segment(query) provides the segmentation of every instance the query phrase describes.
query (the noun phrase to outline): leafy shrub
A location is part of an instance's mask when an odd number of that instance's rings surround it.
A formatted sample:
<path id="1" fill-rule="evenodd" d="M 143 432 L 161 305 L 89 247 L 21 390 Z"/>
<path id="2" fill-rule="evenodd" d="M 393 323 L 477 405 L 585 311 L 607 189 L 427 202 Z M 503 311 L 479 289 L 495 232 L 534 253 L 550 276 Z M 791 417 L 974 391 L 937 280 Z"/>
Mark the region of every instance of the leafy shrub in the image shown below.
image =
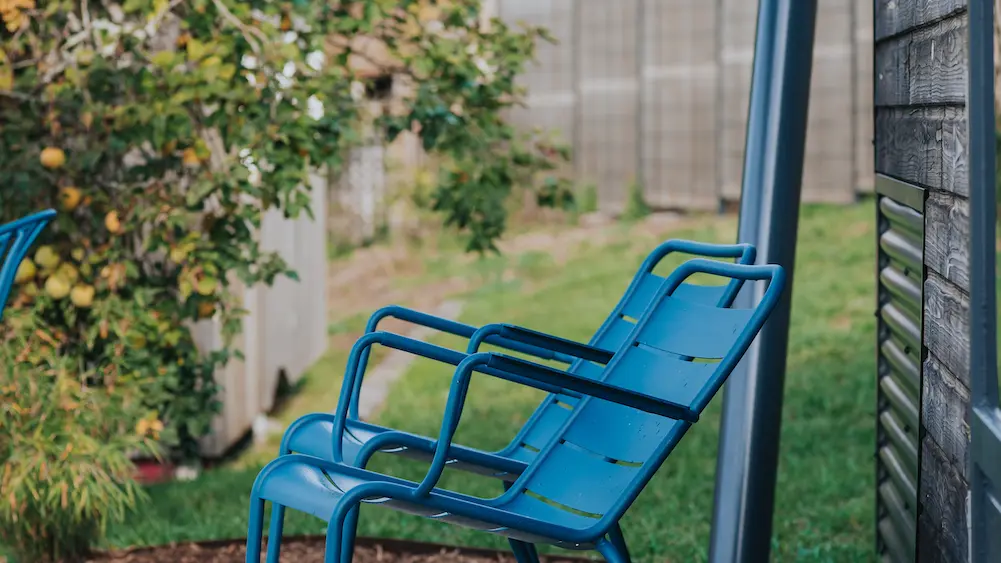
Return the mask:
<path id="1" fill-rule="evenodd" d="M 651 209 L 646 202 L 642 185 L 638 183 L 634 183 L 629 186 L 626 204 L 621 218 L 626 221 L 635 221 L 643 218 L 647 216 L 651 213 Z"/>
<path id="2" fill-rule="evenodd" d="M 307 210 L 310 167 L 339 167 L 345 151 L 361 137 L 360 107 L 351 38 L 365 36 L 382 41 L 388 54 L 385 71 L 415 84 L 399 110 L 378 122 L 391 138 L 404 130 L 417 130 L 425 147 L 444 161 L 430 204 L 451 224 L 468 231 L 470 250 L 489 250 L 504 228 L 505 207 L 498 204 L 520 186 L 528 188 L 565 153 L 549 142 L 520 139 L 500 115 L 519 99 L 514 79 L 533 55 L 539 28 L 516 32 L 497 22 L 489 29 L 478 28 L 479 1 L 421 2 L 380 0 L 284 3 L 243 0 L 56 2 L 41 5 L 25 0 L 0 13 L 5 23 L 0 56 L 0 213 L 4 221 L 50 205 L 63 211 L 40 241 L 43 245 L 24 266 L 14 307 L 32 309 L 43 322 L 64 334 L 54 352 L 117 374 L 157 374 L 142 401 L 162 416 L 166 426 L 160 438 L 179 456 L 192 456 L 214 413 L 214 371 L 234 354 L 228 347 L 203 358 L 196 352 L 187 324 L 215 316 L 229 339 L 237 332 L 242 310 L 230 289 L 233 282 L 270 283 L 277 275 L 290 274 L 280 256 L 262 251 L 253 235 L 266 210 L 276 207 L 292 218 Z M 556 203 L 562 183 L 540 182 L 540 197 Z"/>
<path id="3" fill-rule="evenodd" d="M 587 183 L 581 190 L 581 195 L 578 199 L 577 208 L 578 212 L 583 214 L 592 213 L 598 211 L 598 196 L 596 183 Z"/>
<path id="4" fill-rule="evenodd" d="M 0 542 L 15 549 L 19 561 L 41 562 L 76 557 L 101 536 L 108 521 L 120 521 L 143 495 L 132 479 L 133 467 L 125 452 L 154 452 L 153 441 L 162 425 L 154 413 L 146 411 L 142 399 L 152 377 L 138 375 L 110 377 L 95 370 L 83 371 L 69 358 L 52 354 L 61 335 L 45 330 L 29 312 L 22 312 L 11 319 L 25 329 L 14 336 L 10 332 L 0 344 L 0 490 L 4 491 L 0 507 Z"/>

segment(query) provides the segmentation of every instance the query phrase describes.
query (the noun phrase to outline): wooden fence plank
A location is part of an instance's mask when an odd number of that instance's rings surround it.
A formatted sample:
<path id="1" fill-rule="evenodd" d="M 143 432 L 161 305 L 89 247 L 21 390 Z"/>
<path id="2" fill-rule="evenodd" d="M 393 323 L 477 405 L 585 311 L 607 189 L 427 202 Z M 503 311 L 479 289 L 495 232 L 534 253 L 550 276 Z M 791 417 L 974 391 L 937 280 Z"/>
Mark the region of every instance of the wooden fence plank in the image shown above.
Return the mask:
<path id="1" fill-rule="evenodd" d="M 876 112 L 875 157 L 877 171 L 926 188 L 954 191 L 961 195 L 968 192 L 965 162 L 965 114 L 963 108 L 934 106 L 909 108 L 901 107 L 877 107 Z"/>
<path id="2" fill-rule="evenodd" d="M 920 494 L 921 508 L 918 521 L 918 563 L 934 562 L 953 563 L 968 561 L 967 500 L 968 484 L 935 441 L 926 435 L 922 443 Z"/>
<path id="3" fill-rule="evenodd" d="M 934 271 L 960 288 L 965 289 L 969 288 L 969 243 L 970 237 L 969 226 L 969 200 L 949 193 L 936 191 L 930 193 L 926 202 L 925 230 L 926 234 L 925 253 L 925 264 Z"/>
<path id="4" fill-rule="evenodd" d="M 933 271 L 929 271 L 924 287 L 924 343 L 927 349 L 937 356 L 946 368 L 960 379 L 967 388 L 970 384 L 969 375 L 970 358 L 969 343 L 969 297 L 953 284 Z"/>
<path id="5" fill-rule="evenodd" d="M 968 409 L 969 399 L 969 389 L 954 375 L 950 372 L 934 354 L 929 353 L 924 363 L 922 423 L 927 438 L 934 440 L 949 463 L 956 467 L 962 477 L 968 479 L 967 475 L 969 458 L 970 432 Z"/>
<path id="6" fill-rule="evenodd" d="M 877 41 L 890 36 L 902 33 L 946 17 L 964 9 L 968 0 L 875 0 L 876 19 L 875 32 L 875 37 Z"/>
<path id="7" fill-rule="evenodd" d="M 963 104 L 966 94 L 967 26 L 965 17 L 951 17 L 909 34 L 878 43 L 875 48 L 875 71 L 876 75 L 875 102 L 876 106 L 892 106 L 942 104 Z"/>
<path id="8" fill-rule="evenodd" d="M 715 132 L 718 108 L 716 97 L 718 82 L 715 27 L 717 23 L 715 7 L 700 0 L 684 0 L 668 3 L 658 0 L 642 0 L 643 40 L 642 50 L 641 149 L 642 182 L 647 202 L 653 207 L 692 210 L 714 210 L 718 207 L 717 180 L 717 136 Z"/>

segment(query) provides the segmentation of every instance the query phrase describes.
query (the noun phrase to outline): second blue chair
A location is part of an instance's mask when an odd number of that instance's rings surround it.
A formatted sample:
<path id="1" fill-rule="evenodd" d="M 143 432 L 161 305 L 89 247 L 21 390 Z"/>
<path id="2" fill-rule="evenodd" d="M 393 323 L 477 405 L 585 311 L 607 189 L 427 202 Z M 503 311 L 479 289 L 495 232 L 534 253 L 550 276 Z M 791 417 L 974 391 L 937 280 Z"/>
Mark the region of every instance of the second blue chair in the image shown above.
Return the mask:
<path id="1" fill-rule="evenodd" d="M 355 344 L 357 365 L 348 369 L 355 374 L 347 407 L 348 416 L 341 446 L 345 462 L 364 468 L 376 453 L 382 452 L 430 461 L 436 444 L 434 439 L 358 420 L 357 404 L 365 369 L 379 322 L 388 317 L 394 317 L 470 339 L 466 353 L 476 353 L 483 342 L 546 359 L 569 363 L 568 373 L 596 380 L 603 378 L 603 368 L 597 364 L 607 364 L 631 332 L 637 319 L 642 318 L 666 280 L 653 272 L 666 257 L 676 253 L 735 260 L 744 266 L 755 261 L 755 248 L 749 244 L 719 245 L 683 240 L 670 240 L 660 245 L 646 258 L 618 303 L 586 345 L 512 325 L 496 324 L 478 328 L 396 306 L 384 308 L 371 317 L 366 334 Z M 449 467 L 501 479 L 509 486 L 553 437 L 557 430 L 571 416 L 581 394 L 550 385 L 547 395 L 507 447 L 493 453 L 453 443 L 449 450 Z M 333 461 L 335 448 L 334 413 L 313 413 L 299 418 L 285 432 L 279 454 L 284 455 L 294 452 Z M 672 299 L 714 307 L 729 307 L 745 280 L 734 276 L 721 285 L 697 285 L 684 278 L 673 291 Z M 284 507 L 279 505 L 274 511 L 269 536 L 281 538 Z"/>
<path id="2" fill-rule="evenodd" d="M 740 264 L 753 264 L 756 255 L 755 248 L 748 244 L 720 245 L 684 240 L 669 240 L 658 246 L 644 261 L 620 300 L 586 345 L 547 334 L 511 325 L 493 325 L 479 328 L 396 306 L 387 307 L 375 313 L 368 322 L 367 334 L 374 333 L 383 319 L 393 317 L 469 339 L 479 330 L 479 337 L 468 344 L 467 353 L 476 353 L 482 343 L 486 343 L 549 360 L 556 360 L 571 365 L 567 372 L 593 379 L 600 378 L 603 368 L 597 364 L 606 364 L 650 305 L 665 279 L 653 272 L 667 256 L 678 253 L 707 257 L 736 260 Z M 569 417 L 580 395 L 555 389 L 540 404 L 524 426 L 506 447 L 492 453 L 453 444 L 450 467 L 511 481 L 517 477 L 551 438 L 556 429 Z M 433 439 L 361 421 L 358 416 L 358 400 L 371 348 L 370 344 L 363 346 L 350 398 L 349 417 L 343 443 L 346 461 L 362 466 L 378 451 L 429 460 L 434 444 Z M 299 453 L 332 460 L 334 413 L 312 413 L 299 418 L 285 431 L 279 454 Z M 733 278 L 723 285 L 698 285 L 685 279 L 674 292 L 673 298 L 709 306 L 729 307 L 742 286 L 743 279 Z"/>
<path id="3" fill-rule="evenodd" d="M 259 563 L 265 501 L 273 503 L 272 517 L 282 518 L 285 506 L 317 516 L 328 522 L 325 562 L 350 563 L 360 503 L 369 503 L 509 538 L 518 563 L 537 562 L 533 544 L 547 543 L 574 550 L 596 549 L 612 563 L 627 563 L 630 558 L 617 523 L 729 376 L 777 303 L 785 285 L 781 267 L 736 265 L 696 259 L 683 264 L 666 280 L 643 315 L 634 324 L 598 380 L 496 353 L 467 354 L 387 333 L 367 334 L 358 345 L 375 342 L 456 366 L 438 440 L 434 443 L 429 471 L 420 484 L 346 465 L 342 437 L 348 422 L 348 402 L 363 346 L 353 348 L 334 422 L 333 460 L 295 454 L 280 456 L 261 471 L 252 489 L 246 561 Z M 490 500 L 436 488 L 452 454 L 452 444 L 474 371 L 545 390 L 562 389 L 579 394 L 577 406 L 505 492 Z M 754 309 L 730 309 L 688 302 L 673 296 L 681 283 L 697 272 L 742 279 L 769 281 L 767 289 Z M 269 536 L 268 563 L 278 563 L 280 543 L 280 534 Z"/>

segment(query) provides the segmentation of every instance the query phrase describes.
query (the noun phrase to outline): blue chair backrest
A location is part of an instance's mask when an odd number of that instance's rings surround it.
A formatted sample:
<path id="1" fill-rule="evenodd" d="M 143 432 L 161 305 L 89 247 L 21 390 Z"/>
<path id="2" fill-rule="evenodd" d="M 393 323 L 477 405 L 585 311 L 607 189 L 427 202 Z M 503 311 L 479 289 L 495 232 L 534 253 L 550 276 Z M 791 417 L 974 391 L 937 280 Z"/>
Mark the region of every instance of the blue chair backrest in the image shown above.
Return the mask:
<path id="1" fill-rule="evenodd" d="M 591 340 L 592 345 L 614 350 L 624 341 L 636 320 L 640 318 L 649 306 L 666 280 L 653 272 L 663 259 L 671 253 L 680 253 L 721 258 L 733 258 L 735 249 L 741 251 L 736 263 L 753 264 L 756 255 L 754 246 L 748 244 L 728 245 L 708 245 L 691 241 L 675 239 L 664 242 L 647 256 L 621 299 Z M 676 298 L 707 304 L 729 307 L 742 286 L 743 280 L 731 279 L 724 285 L 698 285 L 685 281 L 673 292 Z"/>
<path id="2" fill-rule="evenodd" d="M 630 331 L 623 346 L 606 368 L 603 381 L 686 406 L 693 413 L 700 414 L 740 360 L 778 301 L 784 287 L 784 272 L 779 266 L 741 266 L 694 259 L 680 266 L 664 283 L 655 303 Z M 692 423 L 659 416 L 591 397 L 584 397 L 552 435 L 560 438 L 551 440 L 513 486 L 507 498 L 514 508 L 585 525 L 608 525 L 618 520 L 670 453 Z M 769 280 L 769 286 L 755 309 L 730 309 L 679 299 L 676 294 L 681 282 L 695 272 L 707 272 L 735 278 Z"/>
<path id="3" fill-rule="evenodd" d="M 0 226 L 0 318 L 2 318 L 3 312 L 18 269 L 31 245 L 40 233 L 56 214 L 55 210 L 45 210 Z"/>
<path id="4" fill-rule="evenodd" d="M 611 351 L 619 350 L 635 327 L 636 320 L 642 317 L 666 282 L 665 278 L 653 273 L 662 260 L 671 253 L 695 254 L 720 258 L 733 258 L 736 249 L 741 253 L 737 260 L 741 264 L 752 264 L 755 259 L 755 247 L 747 244 L 724 246 L 703 244 L 691 241 L 674 239 L 664 242 L 647 256 L 620 300 L 589 342 L 592 345 Z M 516 439 L 522 451 L 511 452 L 512 456 L 526 461 L 534 457 L 536 452 L 545 446 L 571 413 L 578 399 L 565 394 L 551 394 L 544 399 Z M 745 280 L 730 277 L 727 283 L 718 285 L 697 285 L 684 278 L 672 294 L 673 299 L 712 306 L 730 307 Z M 567 370 L 577 375 L 594 379 L 602 378 L 604 367 L 579 359 Z"/>

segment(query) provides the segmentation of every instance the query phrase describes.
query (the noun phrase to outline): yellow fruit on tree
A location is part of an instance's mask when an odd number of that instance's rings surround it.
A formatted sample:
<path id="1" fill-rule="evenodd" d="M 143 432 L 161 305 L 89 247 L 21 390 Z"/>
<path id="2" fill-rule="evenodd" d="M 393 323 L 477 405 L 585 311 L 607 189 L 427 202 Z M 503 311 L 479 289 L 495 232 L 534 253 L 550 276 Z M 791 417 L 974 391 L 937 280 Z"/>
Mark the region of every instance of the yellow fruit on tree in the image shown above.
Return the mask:
<path id="1" fill-rule="evenodd" d="M 85 249 L 79 247 L 72 250 L 70 254 L 72 258 L 78 262 L 82 262 L 86 255 Z"/>
<path id="2" fill-rule="evenodd" d="M 79 278 L 79 271 L 71 264 L 67 263 L 63 263 L 56 269 L 55 274 L 67 280 L 71 284 L 76 283 Z"/>
<path id="3" fill-rule="evenodd" d="M 112 291 L 115 291 L 120 284 L 125 281 L 127 270 L 123 264 L 110 264 L 103 267 L 100 272 L 100 276 L 107 281 Z"/>
<path id="4" fill-rule="evenodd" d="M 159 432 L 163 431 L 164 425 L 159 419 L 152 419 L 148 417 L 139 420 L 136 425 L 135 431 L 139 435 L 143 437 L 150 435 L 152 435 L 154 439 L 159 439 Z"/>
<path id="5" fill-rule="evenodd" d="M 63 150 L 55 147 L 47 147 L 40 152 L 40 162 L 45 168 L 54 169 L 62 167 L 67 159 Z"/>
<path id="6" fill-rule="evenodd" d="M 46 294 L 57 300 L 65 298 L 70 292 L 71 288 L 70 283 L 65 279 L 58 275 L 53 275 L 47 279 L 44 286 Z"/>
<path id="7" fill-rule="evenodd" d="M 37 296 L 39 289 L 36 283 L 32 281 L 23 285 L 22 289 L 22 293 L 30 297 L 34 297 Z"/>
<path id="8" fill-rule="evenodd" d="M 54 270 L 60 262 L 60 258 L 53 247 L 46 245 L 40 247 L 36 252 L 34 259 L 34 262 L 43 269 L 48 270 Z"/>
<path id="9" fill-rule="evenodd" d="M 183 151 L 182 158 L 182 164 L 187 167 L 197 167 L 201 165 L 201 161 L 196 152 L 194 148 L 187 148 Z"/>
<path id="10" fill-rule="evenodd" d="M 176 246 L 170 249 L 169 254 L 170 260 L 174 262 L 179 264 L 185 261 L 188 256 L 188 248 L 184 246 Z"/>
<path id="11" fill-rule="evenodd" d="M 120 219 L 117 211 L 111 211 L 106 214 L 105 220 L 105 225 L 108 231 L 112 233 L 112 234 L 116 234 L 120 232 L 122 227 Z"/>
<path id="12" fill-rule="evenodd" d="M 205 277 L 198 281 L 196 286 L 196 290 L 200 295 L 207 296 L 212 295 L 216 290 L 218 286 L 218 280 L 211 277 Z"/>
<path id="13" fill-rule="evenodd" d="M 208 302 L 202 302 L 198 304 L 198 317 L 202 319 L 209 318 L 213 316 L 215 312 L 215 307 L 214 303 Z"/>
<path id="14" fill-rule="evenodd" d="M 37 273 L 37 269 L 32 261 L 26 258 L 22 261 L 17 270 L 15 276 L 15 282 L 19 284 L 25 283 L 33 279 Z"/>
<path id="15" fill-rule="evenodd" d="M 82 308 L 88 308 L 92 305 L 95 293 L 95 288 L 92 286 L 84 284 L 80 284 L 73 287 L 70 293 L 70 298 L 75 307 Z"/>
<path id="16" fill-rule="evenodd" d="M 60 193 L 60 199 L 63 210 L 70 212 L 77 208 L 82 199 L 82 193 L 79 188 L 72 186 L 61 188 Z"/>

